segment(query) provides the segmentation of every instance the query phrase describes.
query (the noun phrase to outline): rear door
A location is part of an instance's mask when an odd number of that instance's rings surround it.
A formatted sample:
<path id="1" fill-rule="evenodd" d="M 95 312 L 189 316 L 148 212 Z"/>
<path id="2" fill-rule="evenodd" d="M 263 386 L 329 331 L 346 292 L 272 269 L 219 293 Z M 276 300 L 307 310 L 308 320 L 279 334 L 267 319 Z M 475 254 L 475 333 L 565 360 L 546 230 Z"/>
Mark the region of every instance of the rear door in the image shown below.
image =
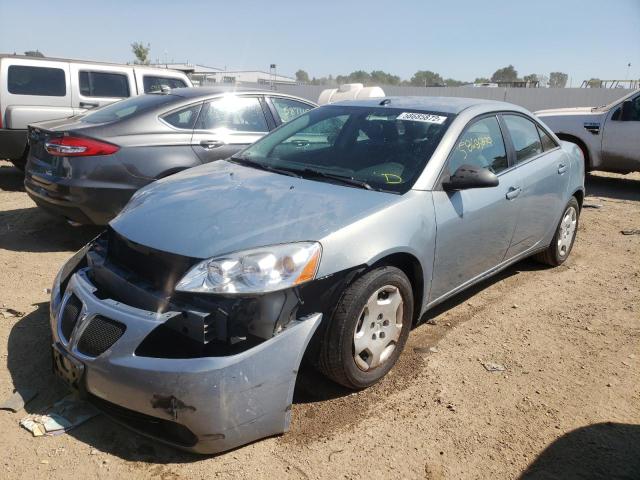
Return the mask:
<path id="1" fill-rule="evenodd" d="M 231 95 L 216 98 L 205 102 L 196 124 L 192 139 L 192 147 L 203 163 L 227 158 L 253 143 L 267 133 L 269 128 L 262 96 L 256 95 L 249 95 L 239 96 Z"/>
<path id="2" fill-rule="evenodd" d="M 569 160 L 563 151 L 543 128 L 524 115 L 513 113 L 504 113 L 502 119 L 507 135 L 507 139 L 512 149 L 515 164 L 513 170 L 521 179 L 522 191 L 520 195 L 521 210 L 511 244 L 507 253 L 507 259 L 515 256 L 531 248 L 545 238 L 551 229 L 555 228 L 557 219 L 564 206 L 562 202 L 565 197 L 569 179 Z"/>
<path id="3" fill-rule="evenodd" d="M 433 197 L 437 226 L 436 248 L 430 302 L 452 292 L 501 263 L 509 246 L 517 220 L 521 204 L 519 197 L 522 185 L 519 173 L 510 168 L 503 134 L 496 115 L 489 115 L 472 121 L 460 137 L 449 157 L 442 181 L 463 165 L 470 165 L 488 169 L 498 176 L 500 185 L 490 188 L 479 188 L 448 192 L 440 188 L 433 191 Z"/>
<path id="4" fill-rule="evenodd" d="M 3 58 L 0 73 L 2 97 L 0 101 L 4 110 L 4 120 L 3 127 L 10 129 L 26 129 L 28 124 L 41 121 L 68 117 L 73 115 L 71 96 L 69 64 L 65 62 L 44 60 L 35 60 L 20 58 Z"/>
<path id="5" fill-rule="evenodd" d="M 115 66 L 72 63 L 70 65 L 72 92 L 72 104 L 76 113 L 81 113 L 89 109 L 100 107 L 131 96 L 135 94 L 135 80 L 132 68 Z"/>
<path id="6" fill-rule="evenodd" d="M 640 170 L 640 150 L 638 146 L 640 135 L 640 93 L 631 99 L 633 103 L 633 107 L 630 118 L 622 120 L 621 115 L 621 107 L 614 108 L 608 113 L 603 132 L 602 149 L 602 159 L 605 170 L 625 172 Z"/>

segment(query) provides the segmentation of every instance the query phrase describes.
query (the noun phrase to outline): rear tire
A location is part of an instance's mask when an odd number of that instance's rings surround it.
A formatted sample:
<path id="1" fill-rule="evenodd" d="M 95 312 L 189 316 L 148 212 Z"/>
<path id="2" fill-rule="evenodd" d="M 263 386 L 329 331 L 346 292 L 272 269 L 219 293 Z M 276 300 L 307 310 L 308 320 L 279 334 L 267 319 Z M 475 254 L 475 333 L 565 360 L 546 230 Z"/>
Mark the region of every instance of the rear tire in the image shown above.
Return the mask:
<path id="1" fill-rule="evenodd" d="M 320 351 L 319 369 L 330 379 L 350 389 L 361 389 L 373 385 L 388 373 L 395 364 L 406 342 L 412 323 L 414 306 L 412 286 L 406 275 L 398 268 L 386 266 L 368 272 L 347 287 L 328 326 Z"/>
<path id="2" fill-rule="evenodd" d="M 550 245 L 546 250 L 535 255 L 534 258 L 538 261 L 545 264 L 553 266 L 558 266 L 565 262 L 571 252 L 575 239 L 577 233 L 580 210 L 578 202 L 576 198 L 572 197 L 565 208 Z"/>

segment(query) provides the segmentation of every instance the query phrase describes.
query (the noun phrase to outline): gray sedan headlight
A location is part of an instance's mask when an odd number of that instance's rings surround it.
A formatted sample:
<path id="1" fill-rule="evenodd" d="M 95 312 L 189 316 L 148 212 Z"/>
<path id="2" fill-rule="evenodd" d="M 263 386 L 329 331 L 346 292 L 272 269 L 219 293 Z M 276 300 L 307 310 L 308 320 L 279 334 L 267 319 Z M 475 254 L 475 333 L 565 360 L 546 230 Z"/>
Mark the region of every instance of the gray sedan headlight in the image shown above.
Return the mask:
<path id="1" fill-rule="evenodd" d="M 321 246 L 316 242 L 299 242 L 264 247 L 233 253 L 203 261 L 191 268 L 175 287 L 175 291 L 230 294 L 272 292 L 301 284 L 314 279 L 320 262 Z"/>

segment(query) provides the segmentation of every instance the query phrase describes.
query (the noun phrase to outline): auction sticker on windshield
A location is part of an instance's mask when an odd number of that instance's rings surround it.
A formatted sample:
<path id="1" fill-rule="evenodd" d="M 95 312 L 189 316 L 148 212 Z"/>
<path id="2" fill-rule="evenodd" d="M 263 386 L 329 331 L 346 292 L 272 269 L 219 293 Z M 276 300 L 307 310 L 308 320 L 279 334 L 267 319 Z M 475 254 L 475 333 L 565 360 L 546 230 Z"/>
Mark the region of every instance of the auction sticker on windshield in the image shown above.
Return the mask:
<path id="1" fill-rule="evenodd" d="M 447 117 L 437 115 L 420 113 L 408 112 L 403 112 L 395 119 L 400 120 L 415 121 L 429 123 L 442 124 L 446 121 Z"/>

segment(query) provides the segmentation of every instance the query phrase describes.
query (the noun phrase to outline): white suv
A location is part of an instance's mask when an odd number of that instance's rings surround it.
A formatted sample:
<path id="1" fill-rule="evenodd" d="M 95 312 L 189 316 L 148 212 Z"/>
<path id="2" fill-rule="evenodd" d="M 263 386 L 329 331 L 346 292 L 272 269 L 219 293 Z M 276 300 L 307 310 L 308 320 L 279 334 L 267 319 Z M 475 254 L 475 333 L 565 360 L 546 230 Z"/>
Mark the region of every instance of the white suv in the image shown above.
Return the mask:
<path id="1" fill-rule="evenodd" d="M 164 87 L 174 88 L 192 86 L 190 80 L 183 72 L 146 66 L 113 64 L 72 60 L 13 55 L 0 55 L 0 159 L 7 158 L 23 170 L 27 156 L 27 127 L 30 123 L 68 117 L 79 114 L 89 109 L 105 105 L 128 97 L 160 90 Z"/>

